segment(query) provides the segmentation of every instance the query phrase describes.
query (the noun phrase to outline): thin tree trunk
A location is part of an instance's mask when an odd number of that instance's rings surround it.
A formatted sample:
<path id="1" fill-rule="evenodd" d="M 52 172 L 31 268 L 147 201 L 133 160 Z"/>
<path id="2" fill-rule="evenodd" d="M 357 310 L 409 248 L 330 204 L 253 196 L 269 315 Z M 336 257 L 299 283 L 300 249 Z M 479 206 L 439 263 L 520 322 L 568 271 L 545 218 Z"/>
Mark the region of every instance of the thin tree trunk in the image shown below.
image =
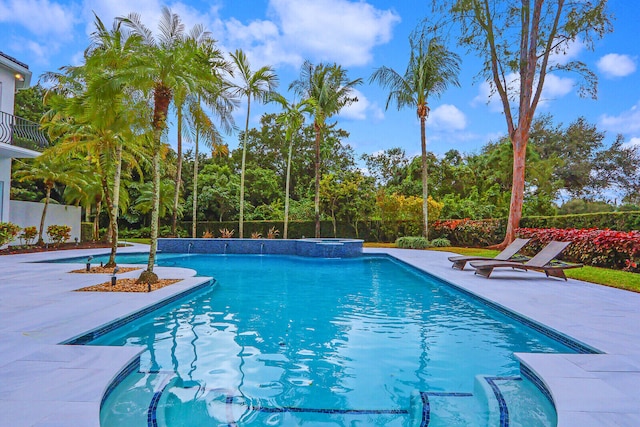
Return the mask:
<path id="1" fill-rule="evenodd" d="M 244 207 L 245 180 L 246 154 L 246 149 L 248 133 L 249 118 L 250 112 L 250 101 L 251 97 L 248 95 L 247 113 L 243 143 L 243 145 L 241 171 L 240 198 L 240 208 L 239 231 L 239 238 L 243 238 Z"/>
<path id="2" fill-rule="evenodd" d="M 45 201 L 41 218 L 39 230 L 38 240 L 37 244 L 41 246 L 44 245 L 44 241 L 43 237 L 44 233 L 44 228 L 46 215 L 49 202 L 51 190 L 51 186 L 47 184 L 46 185 L 46 194 Z"/>
<path id="3" fill-rule="evenodd" d="M 525 176 L 526 145 L 529 135 L 529 131 L 522 131 L 518 130 L 514 135 L 514 140 L 512 141 L 513 149 L 513 173 L 512 188 L 509 214 L 505 238 L 503 242 L 498 246 L 505 247 L 513 241 L 516 237 L 516 231 L 519 226 L 522 215 L 522 211 L 524 198 Z"/>
<path id="4" fill-rule="evenodd" d="M 153 155 L 153 197 L 151 217 L 150 232 L 151 243 L 148 261 L 147 270 L 143 272 L 137 282 L 154 284 L 158 281 L 158 277 L 153 271 L 157 249 L 158 227 L 159 216 L 160 186 L 160 158 L 159 147 L 156 146 L 160 144 L 159 139 L 161 130 L 156 131 L 158 138 Z"/>
<path id="5" fill-rule="evenodd" d="M 196 128 L 195 143 L 195 150 L 193 180 L 193 196 L 192 219 L 192 238 L 196 239 L 197 235 L 197 216 L 198 182 L 198 166 L 199 144 L 199 133 Z"/>
<path id="6" fill-rule="evenodd" d="M 96 202 L 96 213 L 94 217 L 93 226 L 93 240 L 98 242 L 100 238 L 99 233 L 99 219 L 101 212 L 101 207 L 102 203 L 101 199 Z"/>
<path id="7" fill-rule="evenodd" d="M 315 214 L 315 237 L 320 238 L 321 231 L 320 228 L 320 149 L 321 131 L 318 125 L 316 123 L 315 128 L 316 133 L 315 148 L 315 200 L 314 204 Z"/>
<path id="8" fill-rule="evenodd" d="M 288 155 L 286 175 L 285 196 L 284 224 L 283 239 L 288 239 L 288 223 L 289 205 L 290 183 L 290 174 L 292 157 L 292 153 L 293 139 L 289 143 L 289 150 Z"/>
<path id="9" fill-rule="evenodd" d="M 110 216 L 111 240 L 111 250 L 109 260 L 105 266 L 109 268 L 117 266 L 115 260 L 117 251 L 119 231 L 118 228 L 119 206 L 119 201 L 120 187 L 122 168 L 122 160 L 123 148 L 122 143 L 118 143 L 116 149 L 116 169 L 114 174 L 113 197 Z"/>
<path id="10" fill-rule="evenodd" d="M 175 188 L 173 206 L 172 223 L 171 230 L 172 236 L 177 237 L 177 226 L 178 208 L 180 192 L 180 189 L 182 182 L 181 178 L 182 166 L 182 109 L 178 107 L 177 116 L 177 163 L 175 183 Z"/>
<path id="11" fill-rule="evenodd" d="M 427 161 L 426 138 L 426 116 L 420 116 L 421 132 L 421 157 L 422 175 L 423 217 L 423 236 L 428 239 L 428 180 Z"/>

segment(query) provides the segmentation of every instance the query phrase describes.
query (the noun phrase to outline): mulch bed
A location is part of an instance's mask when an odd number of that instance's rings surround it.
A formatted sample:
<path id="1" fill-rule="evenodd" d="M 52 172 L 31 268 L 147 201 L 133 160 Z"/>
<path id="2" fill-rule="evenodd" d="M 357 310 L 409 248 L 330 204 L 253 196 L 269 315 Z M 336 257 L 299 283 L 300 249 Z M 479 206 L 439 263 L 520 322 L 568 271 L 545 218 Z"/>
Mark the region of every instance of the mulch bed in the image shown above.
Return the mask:
<path id="1" fill-rule="evenodd" d="M 71 273 L 98 274 L 113 274 L 114 267 L 110 267 L 92 266 L 87 273 L 86 268 L 71 271 Z M 141 267 L 119 267 L 118 266 L 119 270 L 117 274 L 125 273 L 141 269 Z"/>
<path id="2" fill-rule="evenodd" d="M 36 253 L 52 251 L 76 249 L 111 248 L 110 244 L 103 242 L 80 242 L 76 245 L 75 243 L 63 243 L 56 247 L 50 243 L 48 246 L 40 246 L 34 245 L 26 247 L 16 246 L 10 246 L 7 248 L 0 250 L 0 255 L 26 254 L 27 253 Z"/>
<path id="3" fill-rule="evenodd" d="M 112 286 L 110 281 L 100 284 L 79 289 L 76 291 L 99 292 L 148 292 L 148 285 L 145 283 L 136 283 L 137 278 L 116 279 L 116 285 Z M 161 279 L 156 283 L 151 285 L 151 292 L 181 281 L 183 279 Z"/>

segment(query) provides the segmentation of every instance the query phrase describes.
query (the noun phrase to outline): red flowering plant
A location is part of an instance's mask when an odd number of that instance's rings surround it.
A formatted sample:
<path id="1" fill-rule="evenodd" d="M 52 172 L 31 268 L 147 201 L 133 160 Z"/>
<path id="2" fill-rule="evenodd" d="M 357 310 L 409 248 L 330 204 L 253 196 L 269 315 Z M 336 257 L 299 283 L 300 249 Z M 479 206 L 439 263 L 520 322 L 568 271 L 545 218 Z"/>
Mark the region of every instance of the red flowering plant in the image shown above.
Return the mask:
<path id="1" fill-rule="evenodd" d="M 623 232 L 614 230 L 590 229 L 538 229 L 522 228 L 517 230 L 518 236 L 532 239 L 528 246 L 529 250 L 535 253 L 552 240 L 573 242 L 563 253 L 564 259 L 586 264 L 611 268 L 624 269 L 631 271 L 638 268 L 638 261 L 640 257 L 640 231 Z"/>

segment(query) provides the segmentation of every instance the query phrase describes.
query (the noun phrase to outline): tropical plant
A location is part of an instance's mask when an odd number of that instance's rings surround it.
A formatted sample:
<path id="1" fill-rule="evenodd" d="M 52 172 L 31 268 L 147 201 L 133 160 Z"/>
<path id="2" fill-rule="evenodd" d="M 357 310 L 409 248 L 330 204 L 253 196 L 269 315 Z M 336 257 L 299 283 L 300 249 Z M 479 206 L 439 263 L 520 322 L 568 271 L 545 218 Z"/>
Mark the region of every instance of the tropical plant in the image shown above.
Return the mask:
<path id="1" fill-rule="evenodd" d="M 32 245 L 34 241 L 38 234 L 37 228 L 34 226 L 29 226 L 24 228 L 23 228 L 22 232 L 20 235 L 20 239 L 24 241 L 25 245 L 30 246 Z"/>
<path id="2" fill-rule="evenodd" d="M 267 238 L 270 239 L 276 239 L 279 234 L 280 233 L 278 229 L 275 228 L 275 226 L 268 229 Z"/>
<path id="3" fill-rule="evenodd" d="M 22 162 L 22 168 L 13 174 L 20 181 L 33 181 L 42 182 L 45 187 L 45 199 L 39 228 L 37 245 L 44 245 L 44 228 L 48 205 L 51 199 L 51 192 L 56 183 L 68 185 L 73 185 L 81 188 L 82 174 L 78 170 L 73 168 L 74 163 L 69 161 L 69 157 L 50 155 L 50 151 L 28 162 Z"/>
<path id="4" fill-rule="evenodd" d="M 220 234 L 221 232 L 221 238 L 232 238 L 234 234 L 235 230 L 228 230 L 227 228 L 224 228 L 219 230 Z"/>
<path id="5" fill-rule="evenodd" d="M 504 247 L 513 241 L 521 219 L 525 193 L 526 150 L 532 122 L 541 99 L 547 76 L 555 71 L 570 71 L 578 73 L 585 80 L 578 90 L 581 96 L 596 97 L 597 77 L 583 62 L 560 59 L 577 44 L 592 49 L 596 39 L 613 30 L 604 0 L 567 2 L 563 1 L 477 0 L 438 1 L 438 6 L 449 21 L 459 24 L 459 42 L 482 59 L 482 68 L 478 75 L 491 84 L 492 93 L 497 93 L 501 102 L 513 151 L 513 175 L 508 223 L 504 240 L 500 246 Z"/>
<path id="6" fill-rule="evenodd" d="M 18 225 L 8 222 L 0 222 L 0 247 L 10 242 L 17 236 L 20 231 L 20 227 Z"/>
<path id="7" fill-rule="evenodd" d="M 137 280 L 144 283 L 155 283 L 159 279 L 153 271 L 157 248 L 160 182 L 160 149 L 163 135 L 166 131 L 169 108 L 176 89 L 186 87 L 189 93 L 213 93 L 217 91 L 219 81 L 217 74 L 211 71 L 210 56 L 214 42 L 210 37 L 204 35 L 203 26 L 197 26 L 187 35 L 180 17 L 164 6 L 159 26 L 159 33 L 157 37 L 143 24 L 139 15 L 134 13 L 117 19 L 131 29 L 132 33 L 142 38 L 143 47 L 135 52 L 135 59 L 121 75 L 129 80 L 129 84 L 152 98 L 153 111 L 150 122 L 152 134 L 151 140 L 154 197 L 151 224 L 151 243 L 147 268 Z"/>
<path id="8" fill-rule="evenodd" d="M 64 225 L 51 225 L 47 227 L 47 234 L 55 247 L 59 247 L 63 243 L 70 239 L 71 235 L 71 227 Z"/>
<path id="9" fill-rule="evenodd" d="M 386 105 L 387 110 L 392 101 L 396 102 L 398 110 L 407 107 L 414 107 L 420 122 L 421 131 L 423 223 L 423 237 L 428 237 L 428 181 L 426 139 L 426 122 L 430 109 L 428 102 L 430 96 L 439 96 L 451 85 L 460 86 L 457 77 L 459 70 L 460 56 L 448 50 L 438 38 L 424 40 L 424 34 L 415 33 L 410 37 L 411 52 L 408 65 L 403 75 L 388 67 L 384 66 L 377 69 L 370 78 L 370 82 L 377 82 L 389 90 Z"/>
<path id="10" fill-rule="evenodd" d="M 302 98 L 307 99 L 312 108 L 313 122 L 315 134 L 315 162 L 314 166 L 315 174 L 315 238 L 320 237 L 320 186 L 321 174 L 320 170 L 321 156 L 321 147 L 324 133 L 327 128 L 327 120 L 339 112 L 344 107 L 358 101 L 357 97 L 353 96 L 353 91 L 356 86 L 362 83 L 362 79 L 349 80 L 346 70 L 336 64 L 331 65 L 323 64 L 314 65 L 309 61 L 305 61 L 301 68 L 299 79 L 292 82 L 289 88 Z"/>
<path id="11" fill-rule="evenodd" d="M 312 112 L 312 105 L 308 100 L 304 100 L 298 103 L 289 103 L 281 94 L 274 93 L 270 99 L 274 102 L 278 102 L 284 111 L 276 118 L 276 122 L 284 126 L 285 130 L 285 140 L 288 141 L 288 149 L 285 184 L 285 198 L 284 219 L 283 238 L 287 240 L 288 234 L 289 205 L 291 174 L 291 167 L 294 137 L 298 134 L 304 123 L 304 113 L 308 114 Z"/>
<path id="12" fill-rule="evenodd" d="M 262 101 L 266 101 L 269 97 L 270 93 L 277 87 L 278 78 L 271 66 L 264 66 L 254 72 L 252 70 L 248 59 L 242 50 L 238 49 L 231 56 L 233 63 L 239 74 L 240 82 L 232 87 L 231 92 L 235 96 L 247 98 L 247 112 L 243 137 L 243 144 L 241 170 L 240 199 L 239 237 L 243 239 L 244 205 L 245 179 L 246 155 L 246 150 L 250 113 L 251 99 Z"/>

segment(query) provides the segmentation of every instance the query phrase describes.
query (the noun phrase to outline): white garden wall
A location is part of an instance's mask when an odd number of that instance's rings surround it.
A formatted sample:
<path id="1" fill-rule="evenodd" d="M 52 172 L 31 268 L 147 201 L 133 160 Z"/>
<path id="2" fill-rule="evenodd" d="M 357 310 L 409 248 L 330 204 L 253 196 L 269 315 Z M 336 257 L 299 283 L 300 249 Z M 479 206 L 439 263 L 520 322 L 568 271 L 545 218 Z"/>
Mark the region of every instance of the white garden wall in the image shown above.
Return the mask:
<path id="1" fill-rule="evenodd" d="M 50 225 L 66 225 L 71 227 L 71 237 L 70 242 L 74 242 L 76 237 L 80 241 L 81 223 L 81 207 L 55 204 L 49 203 L 45 220 L 44 233 L 43 237 L 46 243 L 51 241 L 46 234 L 47 227 Z M 10 216 L 9 221 L 22 227 L 34 226 L 39 229 L 44 204 L 42 203 L 10 200 Z M 13 245 L 20 244 L 19 238 L 15 241 L 9 244 Z"/>

